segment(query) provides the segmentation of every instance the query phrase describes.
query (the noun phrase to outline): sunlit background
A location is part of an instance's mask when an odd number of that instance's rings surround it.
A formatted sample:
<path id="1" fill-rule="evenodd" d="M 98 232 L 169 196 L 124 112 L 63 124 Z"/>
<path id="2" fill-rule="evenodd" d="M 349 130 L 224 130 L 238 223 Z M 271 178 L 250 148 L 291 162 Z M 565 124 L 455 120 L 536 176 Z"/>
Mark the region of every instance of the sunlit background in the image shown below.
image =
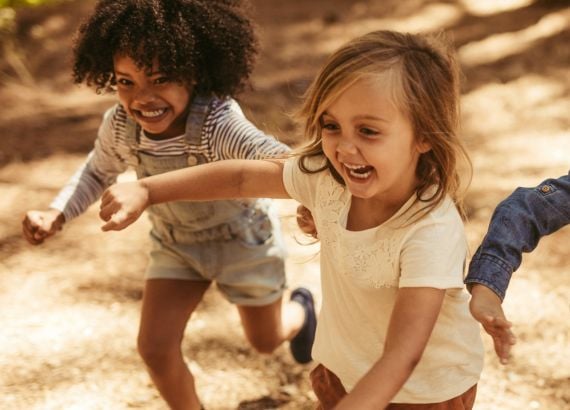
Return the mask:
<path id="1" fill-rule="evenodd" d="M 135 350 L 144 266 L 146 262 L 148 221 L 142 220 L 123 233 L 102 234 L 95 207 L 67 226 L 54 240 L 34 249 L 20 237 L 20 221 L 25 210 L 45 208 L 91 148 L 102 113 L 115 100 L 112 95 L 100 95 L 71 83 L 70 66 L 72 33 L 94 6 L 93 0 L 43 1 L 0 1 L 0 96 L 3 104 L 0 121 L 0 409 L 164 409 Z M 249 90 L 239 97 L 248 116 L 258 127 L 293 145 L 301 140 L 291 115 L 301 100 L 302 94 L 327 55 L 350 38 L 377 29 L 429 32 L 445 30 L 454 37 L 463 71 L 462 98 L 462 132 L 473 160 L 474 174 L 467 198 L 469 217 L 466 227 L 472 252 L 483 237 L 494 206 L 517 186 L 533 186 L 546 178 L 567 174 L 570 167 L 570 10 L 568 1 L 492 0 L 380 0 L 376 1 L 320 0 L 253 0 L 251 13 L 258 26 L 262 48 Z M 511 365 L 499 366 L 486 337 L 486 365 L 479 388 L 476 410 L 570 409 L 570 296 L 569 227 L 543 239 L 537 250 L 526 256 L 509 289 L 504 307 L 519 339 Z M 207 409 L 310 409 L 315 399 L 308 385 L 308 368 L 293 363 L 285 346 L 271 356 L 257 355 L 245 342 L 236 312 L 213 290 L 190 321 L 183 349 L 197 379 L 198 387 Z M 296 206 L 292 201 L 281 201 L 284 229 L 288 232 L 290 285 L 306 284 L 319 295 L 317 245 L 299 245 L 310 241 L 298 233 L 291 217 Z"/>

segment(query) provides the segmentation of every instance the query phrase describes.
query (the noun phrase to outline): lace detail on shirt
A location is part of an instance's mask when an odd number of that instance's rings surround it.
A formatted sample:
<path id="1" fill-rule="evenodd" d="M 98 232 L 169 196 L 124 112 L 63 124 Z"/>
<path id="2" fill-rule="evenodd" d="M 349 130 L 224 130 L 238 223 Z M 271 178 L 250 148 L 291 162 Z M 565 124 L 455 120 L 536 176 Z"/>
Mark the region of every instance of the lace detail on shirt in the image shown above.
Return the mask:
<path id="1" fill-rule="evenodd" d="M 381 228 L 359 232 L 347 232 L 341 224 L 343 213 L 350 203 L 350 193 L 331 177 L 328 176 L 322 179 L 317 197 L 319 201 L 321 223 L 324 227 L 321 238 L 322 246 L 330 248 L 333 265 L 338 267 L 338 271 L 347 276 L 356 286 L 364 288 L 377 288 L 397 287 L 399 280 L 399 260 L 398 247 L 401 240 L 400 236 L 403 232 L 387 228 Z"/>
<path id="2" fill-rule="evenodd" d="M 359 287 L 385 288 L 398 286 L 398 268 L 396 265 L 396 251 L 397 243 L 395 239 L 382 239 L 369 243 L 357 243 L 352 246 L 343 246 L 341 256 L 343 264 L 343 273 L 351 278 L 352 281 Z"/>
<path id="3" fill-rule="evenodd" d="M 317 196 L 321 210 L 315 217 L 319 219 L 322 224 L 326 226 L 325 233 L 333 231 L 339 223 L 341 213 L 347 203 L 349 197 L 344 194 L 346 189 L 332 178 L 328 176 L 322 179 L 322 183 L 318 188 Z M 325 234 L 320 237 L 323 246 L 328 246 L 335 250 L 338 246 L 338 235 Z"/>

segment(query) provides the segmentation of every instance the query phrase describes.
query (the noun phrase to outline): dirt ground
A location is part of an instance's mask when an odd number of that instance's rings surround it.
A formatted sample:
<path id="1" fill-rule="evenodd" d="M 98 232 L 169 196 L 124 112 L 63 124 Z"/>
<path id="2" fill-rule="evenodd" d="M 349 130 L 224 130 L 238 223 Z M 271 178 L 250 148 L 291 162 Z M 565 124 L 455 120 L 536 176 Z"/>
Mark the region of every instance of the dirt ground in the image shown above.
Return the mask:
<path id="1" fill-rule="evenodd" d="M 91 149 L 102 111 L 114 101 L 112 96 L 98 96 L 90 90 L 71 86 L 69 67 L 71 34 L 94 3 L 90 0 L 78 0 L 18 12 L 14 38 L 3 38 L 4 54 L 0 63 L 0 93 L 3 104 L 0 125 L 0 409 L 164 409 L 164 404 L 153 387 L 136 352 L 135 343 L 147 250 L 148 223 L 145 218 L 124 232 L 102 234 L 95 206 L 69 225 L 56 238 L 38 247 L 29 246 L 20 236 L 20 222 L 25 209 L 43 209 Z M 379 1 L 318 0 L 254 0 L 252 12 L 259 25 L 262 51 L 253 79 L 253 89 L 240 97 L 248 116 L 261 128 L 294 145 L 299 141 L 290 115 L 325 56 L 348 38 L 378 28 L 418 31 L 449 30 L 455 37 L 464 73 L 463 98 L 463 133 L 474 163 L 474 176 L 468 198 L 469 220 L 466 227 L 472 252 L 482 238 L 495 205 L 517 186 L 534 186 L 546 177 L 565 175 L 570 167 L 570 67 L 570 10 L 566 1 L 492 0 L 385 0 Z M 570 228 L 566 228 L 544 239 L 536 251 L 526 256 L 509 289 L 504 306 L 519 338 L 510 365 L 499 365 L 486 336 L 486 364 L 479 387 L 476 410 L 570 409 L 570 265 L 569 258 Z M 255 353 L 244 340 L 236 311 L 212 289 L 188 325 L 183 351 L 197 379 L 198 389 L 207 409 L 311 409 L 315 400 L 308 383 L 309 366 L 295 365 L 285 345 L 270 357 Z M 290 285 L 306 284 L 319 296 L 318 245 L 300 246 L 295 240 L 308 241 L 297 232 L 292 216 L 296 205 L 291 201 L 280 202 L 290 253 L 287 263 Z"/>

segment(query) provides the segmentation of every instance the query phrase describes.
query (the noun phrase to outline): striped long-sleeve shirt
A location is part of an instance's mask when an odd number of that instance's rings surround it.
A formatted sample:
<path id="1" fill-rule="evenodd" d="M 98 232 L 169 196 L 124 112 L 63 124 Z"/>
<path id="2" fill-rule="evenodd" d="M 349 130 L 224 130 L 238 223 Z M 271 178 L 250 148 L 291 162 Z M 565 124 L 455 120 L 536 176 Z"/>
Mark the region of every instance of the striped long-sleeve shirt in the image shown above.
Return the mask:
<path id="1" fill-rule="evenodd" d="M 256 128 L 244 115 L 237 102 L 229 97 L 225 99 L 214 99 L 211 103 L 209 112 L 205 119 L 199 145 L 187 145 L 184 135 L 161 141 L 149 139 L 142 131 L 136 149 L 155 156 L 176 156 L 184 153 L 204 155 L 209 162 L 227 159 L 259 159 L 279 155 L 290 151 L 287 146 Z M 111 108 L 104 114 L 93 149 L 89 154 L 86 160 L 54 199 L 50 206 L 63 212 L 66 222 L 80 215 L 101 196 L 104 190 L 115 182 L 118 175 L 126 171 L 128 167 L 136 165 L 137 159 L 124 130 L 127 119 L 125 110 L 118 104 Z"/>

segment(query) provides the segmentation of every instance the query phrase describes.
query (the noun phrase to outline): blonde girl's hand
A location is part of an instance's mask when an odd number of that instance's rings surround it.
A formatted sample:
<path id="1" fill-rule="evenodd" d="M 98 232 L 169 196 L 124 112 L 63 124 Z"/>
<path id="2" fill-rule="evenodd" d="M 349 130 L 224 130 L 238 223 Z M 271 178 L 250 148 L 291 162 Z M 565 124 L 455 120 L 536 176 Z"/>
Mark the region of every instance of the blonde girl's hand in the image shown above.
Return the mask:
<path id="1" fill-rule="evenodd" d="M 507 364 L 510 356 L 511 347 L 516 343 L 516 338 L 511 330 L 512 323 L 507 320 L 504 314 L 499 296 L 486 286 L 479 284 L 474 284 L 471 290 L 472 297 L 470 303 L 470 310 L 472 315 L 483 327 L 488 334 L 492 337 L 495 351 L 502 364 Z"/>
<path id="2" fill-rule="evenodd" d="M 140 181 L 117 184 L 110 187 L 102 195 L 99 215 L 102 220 L 106 222 L 101 229 L 104 231 L 116 230 L 117 231 L 122 230 L 137 220 L 142 213 L 149 205 L 149 194 L 147 189 Z"/>
<path id="3" fill-rule="evenodd" d="M 54 209 L 44 210 L 46 211 L 31 210 L 26 213 L 22 221 L 23 236 L 30 244 L 37 245 L 43 243 L 45 239 L 53 235 L 62 229 L 65 219 L 61 211 Z"/>

